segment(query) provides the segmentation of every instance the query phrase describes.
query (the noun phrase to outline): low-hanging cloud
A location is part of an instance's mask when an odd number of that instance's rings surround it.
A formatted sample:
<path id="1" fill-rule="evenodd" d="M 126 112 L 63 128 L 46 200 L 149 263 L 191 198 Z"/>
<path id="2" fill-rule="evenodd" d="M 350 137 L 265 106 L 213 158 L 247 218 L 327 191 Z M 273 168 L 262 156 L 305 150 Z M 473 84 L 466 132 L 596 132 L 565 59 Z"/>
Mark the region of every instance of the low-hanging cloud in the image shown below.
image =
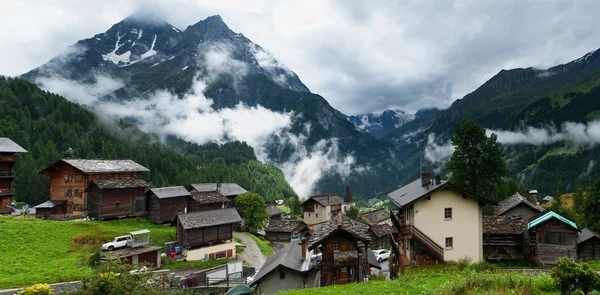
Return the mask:
<path id="1" fill-rule="evenodd" d="M 552 144 L 557 142 L 566 141 L 570 142 L 575 147 L 593 147 L 600 143 L 600 121 L 591 121 L 586 123 L 566 122 L 562 124 L 560 130 L 552 126 L 540 127 L 541 128 L 531 127 L 527 127 L 516 131 L 500 130 L 486 130 L 487 135 L 494 133 L 498 135 L 498 141 L 506 145 L 524 144 L 531 145 L 541 145 Z"/>
<path id="2" fill-rule="evenodd" d="M 439 167 L 443 166 L 443 165 L 451 156 L 455 149 L 453 145 L 449 141 L 445 143 L 440 143 L 436 142 L 436 137 L 434 133 L 430 133 L 427 139 L 427 143 L 424 150 L 424 155 L 426 160 L 430 163 Z"/>

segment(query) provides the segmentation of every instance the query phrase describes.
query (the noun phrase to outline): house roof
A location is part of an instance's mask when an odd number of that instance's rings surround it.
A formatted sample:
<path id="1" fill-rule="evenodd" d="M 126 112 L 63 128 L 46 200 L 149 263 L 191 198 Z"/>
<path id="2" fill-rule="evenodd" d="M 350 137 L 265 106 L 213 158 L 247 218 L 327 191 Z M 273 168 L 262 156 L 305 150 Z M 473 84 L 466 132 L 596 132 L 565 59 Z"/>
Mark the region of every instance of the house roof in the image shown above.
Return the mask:
<path id="1" fill-rule="evenodd" d="M 361 217 L 365 219 L 370 225 L 372 225 L 390 218 L 390 211 L 384 208 L 373 210 L 362 213 L 361 212 Z"/>
<path id="2" fill-rule="evenodd" d="M 0 137 L 0 152 L 7 153 L 27 153 L 27 151 L 9 138 L 4 137 Z"/>
<path id="3" fill-rule="evenodd" d="M 164 199 L 176 197 L 181 197 L 190 196 L 191 194 L 182 186 L 174 186 L 176 187 L 172 187 L 154 188 L 149 190 L 148 193 L 152 193 L 153 194 L 160 199 Z"/>
<path id="4" fill-rule="evenodd" d="M 312 200 L 318 203 L 323 206 L 340 205 L 344 202 L 343 201 L 342 198 L 335 194 L 326 194 L 322 195 L 318 195 L 312 196 L 308 199 L 304 201 L 301 205 L 309 201 L 310 200 Z"/>
<path id="5" fill-rule="evenodd" d="M 360 222 L 354 220 L 340 213 L 339 215 L 332 218 L 331 220 L 315 225 L 313 232 L 308 241 L 308 246 L 310 250 L 316 247 L 318 243 L 330 236 L 338 232 L 345 232 L 360 240 L 370 242 L 371 240 L 369 232 L 369 226 Z"/>
<path id="6" fill-rule="evenodd" d="M 251 285 L 256 285 L 267 275 L 278 268 L 280 266 L 301 273 L 308 270 L 308 263 L 302 256 L 302 247 L 299 243 L 292 242 L 292 243 L 285 245 L 285 247 L 279 251 L 275 252 L 272 256 L 268 257 L 258 273 L 255 277 Z"/>
<path id="7" fill-rule="evenodd" d="M 180 221 L 184 229 L 192 229 L 218 225 L 234 223 L 243 221 L 235 208 L 224 208 L 226 209 L 221 209 L 180 214 L 177 215 L 178 220 Z"/>
<path id="8" fill-rule="evenodd" d="M 555 219 L 560 221 L 567 225 L 572 227 L 577 230 L 579 230 L 575 222 L 564 216 L 557 213 L 552 210 L 548 210 L 544 212 L 543 212 L 537 216 L 531 219 L 527 227 L 528 230 L 536 227 L 552 219 Z"/>
<path id="9" fill-rule="evenodd" d="M 410 204 L 421 198 L 431 194 L 436 191 L 445 188 L 449 187 L 474 197 L 479 200 L 489 204 L 496 205 L 496 203 L 481 196 L 458 187 L 446 180 L 441 180 L 440 185 L 432 184 L 423 187 L 420 178 L 388 194 L 387 197 L 394 202 L 397 206 L 402 207 L 406 205 Z"/>
<path id="10" fill-rule="evenodd" d="M 221 189 L 219 190 L 224 196 L 229 197 L 240 195 L 246 193 L 247 191 L 236 183 L 221 183 Z M 191 184 L 190 186 L 199 192 L 217 191 L 217 183 L 204 183 L 202 184 Z"/>
<path id="11" fill-rule="evenodd" d="M 265 232 L 274 232 L 293 233 L 299 229 L 299 228 L 306 227 L 306 225 L 304 222 L 295 220 L 274 220 L 270 222 L 268 226 L 265 230 Z"/>
<path id="12" fill-rule="evenodd" d="M 55 207 L 67 201 L 65 200 L 49 200 L 36 206 L 33 208 L 40 209 L 50 209 Z"/>
<path id="13" fill-rule="evenodd" d="M 265 209 L 269 216 L 273 216 L 275 215 L 282 214 L 283 212 L 283 211 L 279 209 L 276 205 L 272 204 L 267 204 L 266 206 L 265 204 Z"/>
<path id="14" fill-rule="evenodd" d="M 367 259 L 370 266 L 378 269 L 381 270 L 381 267 L 375 256 L 375 255 L 372 250 L 373 249 L 367 248 Z"/>
<path id="15" fill-rule="evenodd" d="M 500 215 L 519 205 L 519 204 L 523 204 L 539 212 L 545 211 L 543 208 L 531 202 L 517 192 L 515 194 L 500 202 L 495 207 L 495 214 Z"/>
<path id="16" fill-rule="evenodd" d="M 228 198 L 223 195 L 220 191 L 205 191 L 201 192 L 195 192 L 191 194 L 192 198 L 196 203 L 201 204 L 210 204 L 228 202 L 229 200 Z"/>
<path id="17" fill-rule="evenodd" d="M 138 188 L 145 188 L 149 186 L 143 179 L 135 178 L 123 178 L 125 179 L 118 178 L 113 179 L 96 179 L 91 181 L 97 185 L 99 189 L 115 189 Z"/>
<path id="18" fill-rule="evenodd" d="M 66 163 L 83 172 L 87 174 L 118 173 L 123 172 L 147 172 L 150 170 L 145 167 L 139 164 L 132 160 L 116 160 L 94 159 L 61 159 L 47 168 L 42 171 L 50 169 L 55 165 L 60 162 Z"/>
<path id="19" fill-rule="evenodd" d="M 526 229 L 527 221 L 520 215 L 501 215 L 499 216 L 483 216 L 483 233 L 490 234 L 519 234 L 523 233 Z"/>
<path id="20" fill-rule="evenodd" d="M 579 234 L 578 232 L 577 244 L 583 243 L 584 242 L 590 239 L 595 237 L 600 239 L 600 235 L 594 232 L 587 228 L 584 228 Z"/>
<path id="21" fill-rule="evenodd" d="M 376 237 L 380 237 L 390 235 L 388 234 L 396 233 L 397 231 L 394 227 L 386 223 L 384 224 L 376 225 L 378 224 L 371 225 L 370 229 Z"/>

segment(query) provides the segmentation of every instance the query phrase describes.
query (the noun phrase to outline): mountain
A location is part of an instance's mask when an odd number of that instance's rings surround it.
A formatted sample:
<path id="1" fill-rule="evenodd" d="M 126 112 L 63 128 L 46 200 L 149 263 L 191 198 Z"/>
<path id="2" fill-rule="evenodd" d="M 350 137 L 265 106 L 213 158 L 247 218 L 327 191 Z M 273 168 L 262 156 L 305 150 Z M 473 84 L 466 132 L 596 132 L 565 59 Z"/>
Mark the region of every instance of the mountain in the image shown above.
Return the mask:
<path id="1" fill-rule="evenodd" d="M 358 129 L 363 130 L 374 136 L 374 137 L 379 139 L 381 138 L 391 131 L 408 122 L 414 120 L 416 114 L 408 114 L 403 111 L 399 110 L 388 109 L 380 113 L 371 113 L 360 115 L 354 115 L 348 116 L 348 120 L 354 124 Z"/>
<path id="2" fill-rule="evenodd" d="M 523 181 L 529 187 L 536 187 L 541 193 L 554 194 L 557 184 L 572 190 L 577 182 L 588 184 L 594 177 L 600 176 L 600 170 L 595 165 L 594 157 L 600 154 L 596 144 L 585 145 L 577 142 L 583 138 L 570 139 L 566 134 L 569 130 L 563 125 L 568 122 L 579 124 L 577 128 L 585 128 L 589 121 L 599 119 L 600 107 L 596 101 L 600 101 L 600 50 L 595 50 L 573 61 L 546 69 L 522 68 L 501 71 L 474 91 L 453 103 L 449 108 L 429 117 L 418 118 L 388 133 L 383 139 L 394 145 L 407 172 L 419 166 L 419 142 L 431 144 L 430 135 L 434 135 L 434 143 L 439 145 L 448 142 L 454 131 L 455 124 L 471 118 L 488 129 L 512 131 L 521 135 L 522 141 L 505 145 L 510 169 L 510 176 Z M 566 140 L 539 142 L 544 135 L 557 133 L 561 136 L 565 136 Z M 425 164 L 426 168 L 434 169 L 444 166 L 436 159 Z M 594 135 L 592 130 L 588 133 L 588 137 Z M 402 172 L 399 175 L 410 175 Z"/>
<path id="3" fill-rule="evenodd" d="M 293 120 L 289 126 L 264 140 L 266 144 L 253 147 L 267 156 L 268 161 L 281 167 L 298 184 L 317 182 L 311 191 L 317 193 L 343 193 L 346 183 L 350 183 L 357 198 L 382 196 L 397 186 L 397 176 L 402 166 L 392 145 L 378 140 L 356 129 L 346 116 L 329 105 L 327 101 L 317 94 L 311 93 L 298 76 L 261 47 L 244 36 L 229 29 L 220 16 L 212 16 L 181 30 L 157 18 L 135 14 L 112 26 L 105 32 L 77 42 L 65 53 L 21 76 L 48 89 L 54 89 L 69 98 L 99 109 L 104 106 L 132 102 L 136 105 L 166 91 L 184 100 L 189 93 L 197 95 L 200 90 L 209 100 L 210 110 L 201 110 L 212 115 L 221 110 L 235 111 L 241 103 L 250 108 L 259 106 L 277 114 L 292 114 Z M 170 120 L 165 113 L 158 112 L 150 116 L 123 119 L 139 124 L 157 117 L 163 120 Z M 149 107 L 160 109 L 159 103 L 151 103 L 130 112 L 143 111 Z M 165 124 L 156 124 L 155 128 L 162 128 Z M 180 114 L 172 114 L 176 119 Z"/>

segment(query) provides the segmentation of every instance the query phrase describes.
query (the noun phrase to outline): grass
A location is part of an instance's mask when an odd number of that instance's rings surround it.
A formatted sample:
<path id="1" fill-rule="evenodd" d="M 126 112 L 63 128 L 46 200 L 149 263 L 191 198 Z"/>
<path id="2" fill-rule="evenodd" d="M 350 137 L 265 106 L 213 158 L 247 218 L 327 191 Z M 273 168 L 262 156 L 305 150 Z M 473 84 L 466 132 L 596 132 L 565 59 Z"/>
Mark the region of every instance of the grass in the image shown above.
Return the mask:
<path id="1" fill-rule="evenodd" d="M 134 230 L 147 229 L 151 231 L 151 245 L 163 246 L 165 242 L 176 240 L 175 228 L 152 224 L 144 220 L 94 221 L 54 221 L 26 218 L 0 217 L 0 236 L 3 241 L 0 246 L 0 289 L 28 286 L 37 283 L 49 283 L 78 280 L 87 275 L 91 274 L 92 269 L 88 266 L 87 261 L 91 253 L 98 250 L 100 246 L 105 240 Z"/>
<path id="2" fill-rule="evenodd" d="M 269 242 L 262 239 L 250 233 L 245 233 L 253 239 L 254 239 L 258 246 L 261 252 L 267 257 L 273 255 L 273 250 L 271 247 Z"/>
<path id="3" fill-rule="evenodd" d="M 246 247 L 240 246 L 236 246 L 236 254 L 240 254 L 244 252 L 245 248 Z M 243 244 L 241 239 L 237 238 L 238 237 L 233 237 L 233 238 L 236 243 Z"/>
<path id="4" fill-rule="evenodd" d="M 203 269 L 210 268 L 226 264 L 237 260 L 233 259 L 218 259 L 220 260 L 204 261 L 206 262 L 200 261 L 195 261 L 191 262 L 183 261 L 172 262 L 168 261 L 163 266 L 163 268 L 167 268 L 171 270 L 176 269 L 188 269 L 186 268 L 195 269 Z"/>
<path id="5" fill-rule="evenodd" d="M 337 285 L 315 289 L 306 289 L 283 292 L 279 294 L 292 295 L 349 294 L 396 294 L 400 295 L 425 294 L 491 294 L 522 294 L 525 289 L 531 286 L 532 294 L 561 294 L 555 289 L 554 282 L 549 275 L 531 275 L 515 273 L 504 273 L 500 272 L 490 273 L 480 273 L 472 271 L 458 271 L 456 266 L 443 266 L 409 268 L 404 276 L 392 281 L 370 281 L 366 283 L 356 283 L 344 285 Z"/>
<path id="6" fill-rule="evenodd" d="M 285 206 L 275 206 L 283 212 L 287 213 L 288 215 L 291 211 L 291 209 L 289 207 Z"/>
<path id="7" fill-rule="evenodd" d="M 587 261 L 586 263 L 591 267 L 589 268 L 596 271 L 600 271 L 600 260 L 595 260 L 591 261 Z"/>

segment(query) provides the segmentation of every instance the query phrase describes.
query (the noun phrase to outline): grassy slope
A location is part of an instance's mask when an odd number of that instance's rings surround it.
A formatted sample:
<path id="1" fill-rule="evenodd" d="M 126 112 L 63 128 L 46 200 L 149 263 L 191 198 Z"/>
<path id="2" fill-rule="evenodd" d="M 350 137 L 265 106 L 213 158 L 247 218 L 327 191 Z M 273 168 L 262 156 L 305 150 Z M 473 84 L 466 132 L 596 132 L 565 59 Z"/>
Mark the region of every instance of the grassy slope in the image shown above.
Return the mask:
<path id="1" fill-rule="evenodd" d="M 258 246 L 261 252 L 267 257 L 273 255 L 273 250 L 270 245 L 269 242 L 262 239 L 250 233 L 246 233 L 246 234 L 254 239 Z"/>
<path id="2" fill-rule="evenodd" d="M 73 237 L 79 234 L 90 233 L 106 236 L 112 236 L 126 233 L 130 231 L 142 229 L 151 229 L 151 244 L 161 246 L 166 242 L 175 240 L 175 232 L 174 228 L 151 224 L 145 221 L 130 220 L 101 222 L 97 221 L 51 221 L 35 219 L 20 219 L 0 217 L 0 236 L 2 240 L 0 246 L 0 288 L 19 287 L 42 282 L 49 283 L 54 282 L 78 280 L 91 272 L 91 268 L 87 265 L 87 258 L 91 249 L 99 249 L 94 245 L 75 246 L 71 242 Z"/>

